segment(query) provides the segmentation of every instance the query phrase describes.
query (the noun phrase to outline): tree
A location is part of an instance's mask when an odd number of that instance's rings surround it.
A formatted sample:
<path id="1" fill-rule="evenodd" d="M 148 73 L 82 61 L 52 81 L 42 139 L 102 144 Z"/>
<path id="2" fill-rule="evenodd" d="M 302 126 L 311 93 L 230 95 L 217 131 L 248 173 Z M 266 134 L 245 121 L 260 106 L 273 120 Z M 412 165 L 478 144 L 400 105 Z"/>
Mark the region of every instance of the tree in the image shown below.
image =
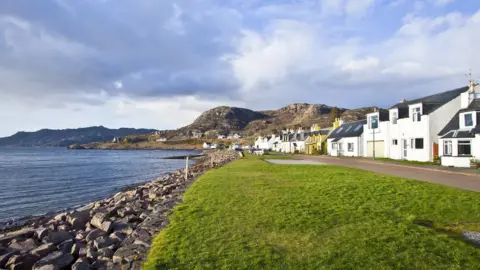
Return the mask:
<path id="1" fill-rule="evenodd" d="M 338 109 L 339 108 L 336 107 L 332 108 L 330 116 L 330 122 L 333 124 L 338 117 Z"/>

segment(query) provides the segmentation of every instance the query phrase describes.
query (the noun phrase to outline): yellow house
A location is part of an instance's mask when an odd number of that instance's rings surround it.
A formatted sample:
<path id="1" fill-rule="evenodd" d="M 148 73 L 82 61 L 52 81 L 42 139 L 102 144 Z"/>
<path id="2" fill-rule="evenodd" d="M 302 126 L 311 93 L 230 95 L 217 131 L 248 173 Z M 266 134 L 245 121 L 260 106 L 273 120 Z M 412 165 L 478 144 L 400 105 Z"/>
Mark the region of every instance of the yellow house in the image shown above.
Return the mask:
<path id="1" fill-rule="evenodd" d="M 311 132 L 309 137 L 307 138 L 306 143 L 306 153 L 311 155 L 317 153 L 322 152 L 322 150 L 326 151 L 326 149 L 322 149 L 322 145 L 327 139 L 331 132 L 343 124 L 343 122 L 340 118 L 336 118 L 331 128 L 327 128 L 321 129 L 319 125 L 315 124 L 311 126 Z"/>

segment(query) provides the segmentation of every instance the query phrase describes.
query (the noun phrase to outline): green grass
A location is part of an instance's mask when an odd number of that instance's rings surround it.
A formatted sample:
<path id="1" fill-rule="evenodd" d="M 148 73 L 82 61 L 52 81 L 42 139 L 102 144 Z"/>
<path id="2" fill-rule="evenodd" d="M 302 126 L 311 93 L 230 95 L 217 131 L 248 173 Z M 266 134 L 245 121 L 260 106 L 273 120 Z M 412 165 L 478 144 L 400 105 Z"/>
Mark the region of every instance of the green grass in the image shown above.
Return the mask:
<path id="1" fill-rule="evenodd" d="M 440 164 L 433 162 L 423 162 L 419 161 L 403 160 L 398 160 L 387 158 L 375 158 L 375 160 L 380 161 L 392 162 L 397 163 L 401 163 L 415 165 L 436 165 L 440 166 Z"/>
<path id="2" fill-rule="evenodd" d="M 261 161 L 262 157 L 249 157 L 208 172 L 193 184 L 186 192 L 183 204 L 176 207 L 170 219 L 170 225 L 156 237 L 144 267 L 146 269 L 480 269 L 480 249 L 462 240 L 458 233 L 464 229 L 480 229 L 480 194 L 447 187 L 377 174 L 359 170 L 333 166 L 287 165 L 274 165 Z"/>

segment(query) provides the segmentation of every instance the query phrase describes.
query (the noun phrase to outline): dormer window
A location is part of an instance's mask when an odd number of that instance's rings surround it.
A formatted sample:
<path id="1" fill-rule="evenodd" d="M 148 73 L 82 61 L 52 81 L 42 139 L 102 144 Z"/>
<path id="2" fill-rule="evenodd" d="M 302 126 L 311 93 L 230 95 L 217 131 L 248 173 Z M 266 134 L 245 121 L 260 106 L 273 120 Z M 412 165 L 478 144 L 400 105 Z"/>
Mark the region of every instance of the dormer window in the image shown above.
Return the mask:
<path id="1" fill-rule="evenodd" d="M 393 125 L 396 125 L 397 124 L 398 116 L 398 112 L 396 111 L 392 111 L 391 114 L 391 121 Z"/>
<path id="2" fill-rule="evenodd" d="M 421 109 L 420 107 L 416 107 L 412 109 L 412 121 L 415 122 L 420 122 L 421 120 Z"/>
<path id="3" fill-rule="evenodd" d="M 377 129 L 378 127 L 378 115 L 371 115 L 373 116 L 369 116 L 369 129 Z"/>
<path id="4" fill-rule="evenodd" d="M 464 114 L 464 119 L 465 127 L 472 127 L 474 126 L 473 117 L 473 113 L 468 113 Z"/>

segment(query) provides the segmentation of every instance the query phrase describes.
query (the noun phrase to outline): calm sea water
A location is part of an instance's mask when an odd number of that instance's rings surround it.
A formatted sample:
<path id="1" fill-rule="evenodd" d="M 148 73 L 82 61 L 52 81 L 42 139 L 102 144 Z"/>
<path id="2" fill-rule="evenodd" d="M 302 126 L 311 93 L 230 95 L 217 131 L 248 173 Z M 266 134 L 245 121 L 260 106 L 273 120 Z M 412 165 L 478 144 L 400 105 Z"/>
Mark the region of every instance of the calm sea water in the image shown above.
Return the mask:
<path id="1" fill-rule="evenodd" d="M 0 148 L 0 223 L 33 215 L 38 215 L 61 210 L 104 198 L 116 192 L 127 185 L 149 181 L 163 174 L 185 167 L 185 161 L 164 159 L 163 157 L 190 154 L 198 154 L 198 151 L 156 150 L 115 151 L 89 150 L 69 150 L 61 148 Z"/>

